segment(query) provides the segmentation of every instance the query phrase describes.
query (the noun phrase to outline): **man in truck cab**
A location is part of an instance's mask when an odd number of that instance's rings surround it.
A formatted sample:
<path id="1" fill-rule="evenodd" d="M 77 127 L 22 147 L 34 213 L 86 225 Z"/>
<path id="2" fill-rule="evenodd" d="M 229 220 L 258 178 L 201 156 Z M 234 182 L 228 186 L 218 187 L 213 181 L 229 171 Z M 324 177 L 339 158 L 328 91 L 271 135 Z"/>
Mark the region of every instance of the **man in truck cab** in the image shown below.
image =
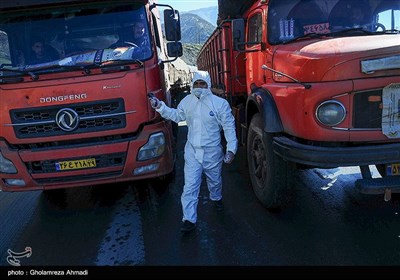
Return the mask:
<path id="1" fill-rule="evenodd" d="M 36 36 L 32 38 L 31 45 L 31 52 L 27 63 L 32 65 L 37 64 L 44 63 L 59 59 L 59 55 L 57 51 L 55 49 L 48 45 L 46 45 L 44 39 L 40 37 Z"/>
<path id="2" fill-rule="evenodd" d="M 133 48 L 133 55 L 135 58 L 142 59 L 150 57 L 152 53 L 151 49 L 151 45 L 149 39 L 149 35 L 147 31 L 146 26 L 144 22 L 140 20 L 134 22 L 133 26 L 129 28 L 128 32 L 124 31 L 120 33 L 118 41 L 113 44 L 109 47 L 113 49 L 122 47 L 129 48 Z"/>
<path id="3" fill-rule="evenodd" d="M 131 28 L 129 28 L 128 34 L 121 33 L 119 37 L 118 41 L 111 45 L 110 48 L 125 47 L 134 46 L 132 47 L 146 48 L 150 48 L 149 37 L 145 27 L 145 23 L 142 21 L 136 21 Z"/>

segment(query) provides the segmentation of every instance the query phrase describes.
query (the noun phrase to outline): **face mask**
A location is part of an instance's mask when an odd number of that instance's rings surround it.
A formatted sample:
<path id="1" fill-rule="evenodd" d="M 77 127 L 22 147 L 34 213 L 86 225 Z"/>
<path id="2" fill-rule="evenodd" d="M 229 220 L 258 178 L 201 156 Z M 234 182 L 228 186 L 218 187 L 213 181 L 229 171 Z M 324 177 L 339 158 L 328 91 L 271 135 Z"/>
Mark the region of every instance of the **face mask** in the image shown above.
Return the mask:
<path id="1" fill-rule="evenodd" d="M 207 92 L 207 89 L 201 88 L 194 88 L 193 87 L 192 92 L 197 98 L 200 98 L 200 96 Z"/>

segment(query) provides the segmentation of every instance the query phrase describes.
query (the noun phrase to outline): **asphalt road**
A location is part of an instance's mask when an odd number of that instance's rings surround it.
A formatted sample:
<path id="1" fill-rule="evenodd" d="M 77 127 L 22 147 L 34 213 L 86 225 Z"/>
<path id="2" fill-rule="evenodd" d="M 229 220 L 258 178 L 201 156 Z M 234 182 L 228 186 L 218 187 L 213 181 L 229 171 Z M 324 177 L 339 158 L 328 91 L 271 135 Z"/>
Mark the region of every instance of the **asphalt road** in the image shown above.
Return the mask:
<path id="1" fill-rule="evenodd" d="M 168 183 L 155 180 L 72 189 L 49 196 L 41 192 L 11 193 L 0 193 L 0 266 L 11 266 L 7 261 L 8 251 L 22 252 L 29 246 L 33 254 L 19 259 L 21 266 L 145 266 L 239 266 L 243 267 L 264 266 L 400 266 L 400 212 L 398 196 L 394 195 L 391 201 L 385 202 L 383 196 L 371 196 L 358 193 L 354 187 L 354 181 L 361 177 L 356 167 L 324 170 L 320 169 L 306 170 L 297 172 L 287 205 L 281 210 L 272 212 L 263 208 L 252 191 L 247 170 L 244 148 L 240 147 L 237 156 L 231 165 L 225 165 L 223 171 L 223 190 L 224 210 L 218 213 L 210 202 L 204 180 L 199 199 L 197 229 L 193 232 L 184 235 L 179 231 L 182 215 L 180 201 L 183 183 L 183 150 L 187 128 L 182 125 L 179 129 L 178 155 L 175 174 Z"/>

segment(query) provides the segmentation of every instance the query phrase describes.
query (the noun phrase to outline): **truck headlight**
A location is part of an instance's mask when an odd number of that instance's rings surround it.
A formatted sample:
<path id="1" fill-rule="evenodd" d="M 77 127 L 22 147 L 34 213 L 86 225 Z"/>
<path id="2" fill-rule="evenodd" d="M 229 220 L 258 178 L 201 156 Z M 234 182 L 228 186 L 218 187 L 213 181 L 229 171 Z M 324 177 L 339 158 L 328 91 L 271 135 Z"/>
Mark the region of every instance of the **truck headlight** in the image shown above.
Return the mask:
<path id="1" fill-rule="evenodd" d="M 17 170 L 12 162 L 4 157 L 0 151 L 0 173 L 14 174 L 17 173 Z"/>
<path id="2" fill-rule="evenodd" d="M 165 138 L 163 132 L 159 132 L 154 134 L 150 135 L 148 142 L 143 146 L 139 149 L 138 156 L 138 161 L 142 161 L 158 157 L 165 151 Z"/>
<path id="3" fill-rule="evenodd" d="M 346 114 L 346 110 L 344 106 L 344 105 L 337 101 L 333 100 L 329 100 L 324 102 L 319 105 L 316 111 L 316 117 L 319 122 L 324 125 L 329 126 L 335 126 L 341 123 L 345 118 Z"/>

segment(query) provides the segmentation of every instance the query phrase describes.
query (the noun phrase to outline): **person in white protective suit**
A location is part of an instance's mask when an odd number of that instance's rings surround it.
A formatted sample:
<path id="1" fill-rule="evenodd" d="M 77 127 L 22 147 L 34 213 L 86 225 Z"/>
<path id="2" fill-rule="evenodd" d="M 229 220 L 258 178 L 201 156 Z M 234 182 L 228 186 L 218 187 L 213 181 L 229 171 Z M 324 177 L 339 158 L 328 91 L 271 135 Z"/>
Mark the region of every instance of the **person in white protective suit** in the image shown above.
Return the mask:
<path id="1" fill-rule="evenodd" d="M 197 71 L 193 76 L 191 94 L 187 95 L 178 105 L 176 109 L 168 107 L 165 103 L 154 97 L 150 97 L 150 104 L 163 118 L 178 122 L 186 120 L 188 130 L 187 141 L 185 146 L 184 155 L 185 162 L 184 169 L 184 182 L 185 182 L 181 199 L 183 215 L 181 232 L 189 232 L 195 228 L 197 219 L 197 211 L 198 199 L 203 172 L 205 173 L 210 199 L 215 205 L 217 209 L 222 210 L 222 179 L 221 174 L 223 161 L 228 164 L 232 162 L 236 153 L 238 141 L 236 137 L 235 122 L 231 109 L 228 103 L 225 99 L 218 97 L 211 92 L 211 80 L 208 72 L 204 71 Z M 221 129 L 223 129 L 224 135 L 227 143 L 225 156 L 221 142 Z"/>

